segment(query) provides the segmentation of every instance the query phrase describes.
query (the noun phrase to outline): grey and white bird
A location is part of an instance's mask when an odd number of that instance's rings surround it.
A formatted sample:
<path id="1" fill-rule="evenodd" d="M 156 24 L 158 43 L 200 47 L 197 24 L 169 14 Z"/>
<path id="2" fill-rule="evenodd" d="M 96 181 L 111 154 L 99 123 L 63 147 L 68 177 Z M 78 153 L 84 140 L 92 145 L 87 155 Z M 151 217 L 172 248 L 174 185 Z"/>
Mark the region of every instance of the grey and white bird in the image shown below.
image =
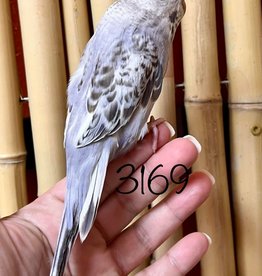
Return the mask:
<path id="1" fill-rule="evenodd" d="M 87 45 L 77 70 L 70 80 L 68 88 L 68 111 L 65 132 L 65 143 L 67 166 L 67 189 L 63 216 L 58 241 L 50 274 L 54 276 L 63 275 L 64 270 L 72 247 L 78 234 L 82 243 L 86 239 L 95 219 L 104 183 L 108 162 L 131 149 L 148 131 L 147 122 L 151 110 L 161 91 L 162 82 L 168 64 L 168 52 L 173 40 L 176 29 L 185 11 L 185 5 L 184 0 L 118 0 L 106 12 L 93 36 Z"/>

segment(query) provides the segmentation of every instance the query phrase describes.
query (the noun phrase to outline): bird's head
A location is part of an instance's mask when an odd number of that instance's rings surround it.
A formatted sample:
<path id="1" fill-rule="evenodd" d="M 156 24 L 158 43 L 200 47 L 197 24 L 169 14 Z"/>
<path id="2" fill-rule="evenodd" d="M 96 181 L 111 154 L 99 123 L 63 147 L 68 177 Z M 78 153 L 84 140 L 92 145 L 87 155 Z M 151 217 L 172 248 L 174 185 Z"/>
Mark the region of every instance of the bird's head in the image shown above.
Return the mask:
<path id="1" fill-rule="evenodd" d="M 164 17 L 169 17 L 171 23 L 178 22 L 180 22 L 185 12 L 186 8 L 185 0 L 135 0 L 139 5 L 142 9 L 145 9 L 152 12 L 154 14 L 161 15 Z"/>
<path id="2" fill-rule="evenodd" d="M 169 33 L 168 37 L 172 40 L 174 36 L 175 31 L 181 20 L 185 12 L 186 8 L 185 0 L 125 0 L 129 5 L 131 4 L 136 11 L 136 14 L 140 14 L 143 19 L 144 16 L 148 18 L 152 18 L 153 20 L 157 25 L 159 32 L 163 31 L 165 32 L 169 29 L 168 33 Z M 159 20 L 154 20 L 156 18 Z"/>
<path id="3" fill-rule="evenodd" d="M 165 16 L 169 16 L 171 23 L 178 22 L 180 22 L 185 12 L 186 8 L 185 0 L 152 0 L 147 2 L 151 2 L 153 7 L 163 14 Z"/>

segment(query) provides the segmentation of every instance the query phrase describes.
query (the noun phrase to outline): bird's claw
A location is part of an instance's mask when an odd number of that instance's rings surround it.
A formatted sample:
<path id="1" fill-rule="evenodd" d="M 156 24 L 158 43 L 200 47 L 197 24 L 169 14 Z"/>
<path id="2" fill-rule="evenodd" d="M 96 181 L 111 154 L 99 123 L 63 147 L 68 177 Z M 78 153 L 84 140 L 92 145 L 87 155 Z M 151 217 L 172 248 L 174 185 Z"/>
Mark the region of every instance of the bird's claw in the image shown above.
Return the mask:
<path id="1" fill-rule="evenodd" d="M 152 117 L 151 115 L 150 120 L 148 124 L 148 130 L 151 131 L 152 129 L 153 137 L 152 149 L 154 153 L 155 153 L 157 149 L 157 145 L 159 132 L 157 126 L 164 122 L 165 120 L 161 118 L 158 118 L 156 121 L 153 115 Z"/>

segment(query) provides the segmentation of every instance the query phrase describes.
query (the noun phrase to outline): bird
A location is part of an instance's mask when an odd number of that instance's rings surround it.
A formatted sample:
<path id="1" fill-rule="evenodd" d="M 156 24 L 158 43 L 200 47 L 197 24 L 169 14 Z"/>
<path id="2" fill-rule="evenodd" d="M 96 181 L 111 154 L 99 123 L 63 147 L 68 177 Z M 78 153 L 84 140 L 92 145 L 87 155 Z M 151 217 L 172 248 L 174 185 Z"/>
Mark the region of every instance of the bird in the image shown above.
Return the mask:
<path id="1" fill-rule="evenodd" d="M 66 191 L 63 215 L 54 256 L 49 276 L 62 276 L 66 267 L 72 247 L 78 235 L 82 243 L 86 240 L 95 220 L 105 179 L 108 163 L 117 157 L 129 151 L 148 131 L 147 121 L 153 106 L 160 94 L 164 75 L 166 71 L 168 62 L 168 53 L 173 41 L 176 30 L 185 12 L 185 0 L 117 0 L 109 7 L 85 48 L 76 71 L 70 79 L 67 90 L 67 103 L 68 107 L 64 137 L 64 144 L 66 155 Z M 156 150 L 156 142 L 153 141 L 152 150 Z M 153 126 L 153 133 L 157 126 Z M 153 140 L 157 140 L 156 136 Z"/>

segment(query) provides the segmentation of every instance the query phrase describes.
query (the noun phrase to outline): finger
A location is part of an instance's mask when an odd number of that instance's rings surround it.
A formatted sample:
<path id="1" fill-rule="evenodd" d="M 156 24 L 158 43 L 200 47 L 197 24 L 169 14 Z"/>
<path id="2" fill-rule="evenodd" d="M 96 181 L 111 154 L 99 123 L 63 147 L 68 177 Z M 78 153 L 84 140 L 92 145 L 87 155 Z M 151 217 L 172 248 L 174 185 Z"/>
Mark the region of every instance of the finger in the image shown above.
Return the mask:
<path id="1" fill-rule="evenodd" d="M 95 225 L 104 233 L 104 237 L 109 241 L 121 232 L 131 221 L 134 217 L 157 197 L 157 194 L 163 194 L 170 184 L 171 172 L 173 177 L 181 172 L 177 168 L 173 174 L 172 169 L 178 164 L 182 164 L 188 168 L 194 163 L 198 156 L 198 152 L 194 144 L 188 139 L 179 138 L 170 142 L 163 147 L 145 163 L 144 175 L 141 177 L 141 170 L 138 170 L 120 187 L 119 191 L 115 191 L 100 207 Z M 159 167 L 152 175 L 153 170 L 161 163 L 163 167 Z M 129 192 L 129 194 L 122 194 L 122 191 Z M 181 185 L 176 185 L 174 189 L 178 188 Z M 184 174 L 185 170 L 183 167 L 182 171 Z M 140 181 L 143 177 L 143 183 Z"/>
<path id="2" fill-rule="evenodd" d="M 153 155 L 152 145 L 153 137 L 152 132 L 149 132 L 144 138 L 143 140 L 139 141 L 135 147 L 129 152 L 122 157 L 116 159 L 111 162 L 108 167 L 107 171 L 107 175 L 102 195 L 101 202 L 113 191 L 114 191 L 117 186 L 119 186 L 122 181 L 119 179 L 119 175 L 117 172 L 118 169 L 125 164 L 131 163 L 137 168 Z M 158 149 L 170 141 L 170 139 L 174 134 L 174 130 L 170 124 L 166 121 L 161 124 L 157 126 L 159 131 L 158 139 L 157 146 L 158 144 Z"/>
<path id="3" fill-rule="evenodd" d="M 125 275 L 126 274 L 137 266 L 143 259 L 147 257 L 175 231 L 189 215 L 193 213 L 207 198 L 210 192 L 212 184 L 211 178 L 206 174 L 202 172 L 198 172 L 193 174 L 190 178 L 188 187 L 180 195 L 173 192 L 163 201 L 156 206 L 149 212 L 134 224 L 127 229 L 111 243 L 110 247 L 115 260 L 118 260 L 118 265 Z"/>
<path id="4" fill-rule="evenodd" d="M 181 240 L 175 245 L 162 257 L 157 261 L 136 275 L 140 276 L 145 275 L 157 276 L 160 275 L 171 276 L 186 275 L 201 259 L 208 249 L 211 243 L 211 239 L 203 233 L 193 233 L 188 235 Z"/>

